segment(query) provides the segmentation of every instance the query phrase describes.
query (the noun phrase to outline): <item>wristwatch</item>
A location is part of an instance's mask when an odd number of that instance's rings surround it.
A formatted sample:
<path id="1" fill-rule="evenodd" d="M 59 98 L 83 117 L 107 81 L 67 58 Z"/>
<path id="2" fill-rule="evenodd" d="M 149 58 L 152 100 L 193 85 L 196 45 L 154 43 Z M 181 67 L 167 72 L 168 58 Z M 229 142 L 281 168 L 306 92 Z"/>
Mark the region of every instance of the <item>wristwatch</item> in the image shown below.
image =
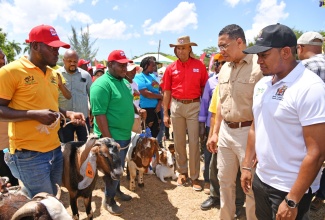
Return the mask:
<path id="1" fill-rule="evenodd" d="M 286 203 L 289 208 L 297 208 L 299 204 L 300 203 L 296 203 L 296 202 L 292 200 L 287 198 L 287 196 L 285 196 L 285 201 Z"/>

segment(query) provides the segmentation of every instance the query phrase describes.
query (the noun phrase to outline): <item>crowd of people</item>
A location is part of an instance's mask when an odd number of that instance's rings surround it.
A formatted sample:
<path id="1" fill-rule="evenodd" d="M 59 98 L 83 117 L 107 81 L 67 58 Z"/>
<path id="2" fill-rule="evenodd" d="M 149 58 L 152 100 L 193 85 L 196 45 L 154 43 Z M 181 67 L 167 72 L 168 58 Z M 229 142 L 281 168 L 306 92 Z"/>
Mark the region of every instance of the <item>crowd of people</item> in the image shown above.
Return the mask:
<path id="1" fill-rule="evenodd" d="M 262 29 L 254 46 L 248 47 L 243 29 L 238 24 L 224 26 L 218 35 L 218 47 L 220 52 L 214 56 L 214 73 L 209 75 L 204 64 L 195 57 L 191 47 L 198 45 L 187 36 L 182 36 L 170 45 L 178 59 L 167 66 L 162 78 L 157 77 L 157 60 L 150 56 L 143 59 L 139 66 L 135 65 L 122 50 L 114 50 L 108 54 L 107 65 L 97 64 L 94 73 L 87 60 L 80 58 L 75 50 L 71 49 L 69 44 L 62 42 L 52 26 L 42 25 L 32 28 L 26 41 L 30 46 L 30 54 L 8 64 L 4 54 L 0 49 L 0 150 L 0 176 L 9 176 L 12 185 L 18 185 L 19 178 L 31 197 L 40 192 L 56 194 L 56 184 L 62 184 L 63 159 L 60 144 L 76 140 L 85 141 L 92 130 L 98 137 L 111 137 L 122 147 L 119 153 L 123 168 L 132 132 L 141 133 L 145 126 L 149 128 L 153 137 L 157 138 L 161 148 L 164 134 L 169 137 L 168 129 L 172 124 L 176 166 L 178 174 L 177 185 L 182 186 L 189 181 L 194 191 L 203 191 L 210 196 L 200 206 L 203 211 L 220 205 L 219 218 L 228 220 L 240 216 L 244 205 L 246 209 L 246 219 L 309 219 L 309 209 L 320 209 L 325 199 L 325 169 L 321 169 L 325 159 L 325 62 L 325 56 L 322 52 L 324 37 L 316 32 L 306 32 L 298 38 L 290 28 L 281 24 L 270 25 Z M 103 208 L 113 215 L 121 215 L 124 211 L 114 200 L 130 201 L 133 197 L 121 191 L 120 182 L 104 175 L 105 187 Z M 66 48 L 62 67 L 57 66 L 59 47 Z M 201 153 L 204 159 L 203 182 L 199 180 Z M 73 122 L 63 127 L 62 116 Z"/>

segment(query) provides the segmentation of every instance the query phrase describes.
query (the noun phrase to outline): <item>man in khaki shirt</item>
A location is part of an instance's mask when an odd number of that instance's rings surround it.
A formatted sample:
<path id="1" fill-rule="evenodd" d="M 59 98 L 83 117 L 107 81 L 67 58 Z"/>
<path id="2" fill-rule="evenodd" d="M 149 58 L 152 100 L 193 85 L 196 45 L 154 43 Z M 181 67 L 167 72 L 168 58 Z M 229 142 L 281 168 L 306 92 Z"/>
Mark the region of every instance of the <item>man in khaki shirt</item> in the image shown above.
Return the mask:
<path id="1" fill-rule="evenodd" d="M 242 52 L 246 47 L 246 41 L 243 29 L 237 25 L 233 24 L 225 27 L 219 32 L 218 45 L 221 53 L 227 62 L 222 68 L 219 74 L 219 86 L 220 106 L 219 104 L 212 136 L 208 141 L 208 148 L 213 152 L 218 151 L 218 177 L 220 185 L 220 219 L 233 219 L 235 214 L 235 198 L 236 178 L 239 167 L 245 156 L 246 145 L 249 129 L 253 119 L 252 106 L 253 90 L 255 85 L 263 76 L 257 63 L 257 56 L 251 55 L 247 55 Z M 255 203 L 252 189 L 246 196 L 246 218 L 250 220 L 256 219 L 255 212 Z"/>

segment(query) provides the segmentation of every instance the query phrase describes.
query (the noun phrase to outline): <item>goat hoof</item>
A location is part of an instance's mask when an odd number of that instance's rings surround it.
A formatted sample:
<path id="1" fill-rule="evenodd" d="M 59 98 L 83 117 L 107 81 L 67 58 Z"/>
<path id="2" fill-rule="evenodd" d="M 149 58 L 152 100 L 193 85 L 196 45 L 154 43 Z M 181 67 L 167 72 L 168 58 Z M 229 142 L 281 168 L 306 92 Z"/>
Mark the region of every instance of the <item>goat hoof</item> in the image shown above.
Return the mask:
<path id="1" fill-rule="evenodd" d="M 77 214 L 73 216 L 73 220 L 79 220 L 79 214 Z"/>
<path id="2" fill-rule="evenodd" d="M 138 186 L 142 188 L 143 186 L 144 188 L 144 183 L 139 183 Z"/>

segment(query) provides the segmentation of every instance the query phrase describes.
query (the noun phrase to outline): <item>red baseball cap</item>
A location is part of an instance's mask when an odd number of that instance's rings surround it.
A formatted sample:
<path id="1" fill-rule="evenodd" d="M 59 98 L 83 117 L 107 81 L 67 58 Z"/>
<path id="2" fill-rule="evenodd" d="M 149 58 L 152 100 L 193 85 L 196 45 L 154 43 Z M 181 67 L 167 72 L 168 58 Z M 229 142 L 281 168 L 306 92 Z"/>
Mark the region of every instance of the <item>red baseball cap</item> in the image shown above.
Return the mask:
<path id="1" fill-rule="evenodd" d="M 46 25 L 43 24 L 35 27 L 30 31 L 29 35 L 29 39 L 26 39 L 25 42 L 28 43 L 37 42 L 41 42 L 49 46 L 56 47 L 63 47 L 67 49 L 71 48 L 70 47 L 70 45 L 61 41 L 60 40 L 55 29 L 52 26 Z"/>
<path id="2" fill-rule="evenodd" d="M 104 65 L 100 63 L 101 64 L 97 64 L 96 66 L 96 69 L 105 69 L 107 67 L 105 66 Z"/>
<path id="3" fill-rule="evenodd" d="M 89 64 L 91 62 L 84 59 L 79 59 L 78 63 L 78 67 L 79 67 L 85 64 Z"/>
<path id="4" fill-rule="evenodd" d="M 108 62 L 115 61 L 119 63 L 133 63 L 133 61 L 126 58 L 124 51 L 120 50 L 115 50 L 111 52 L 108 57 Z"/>

